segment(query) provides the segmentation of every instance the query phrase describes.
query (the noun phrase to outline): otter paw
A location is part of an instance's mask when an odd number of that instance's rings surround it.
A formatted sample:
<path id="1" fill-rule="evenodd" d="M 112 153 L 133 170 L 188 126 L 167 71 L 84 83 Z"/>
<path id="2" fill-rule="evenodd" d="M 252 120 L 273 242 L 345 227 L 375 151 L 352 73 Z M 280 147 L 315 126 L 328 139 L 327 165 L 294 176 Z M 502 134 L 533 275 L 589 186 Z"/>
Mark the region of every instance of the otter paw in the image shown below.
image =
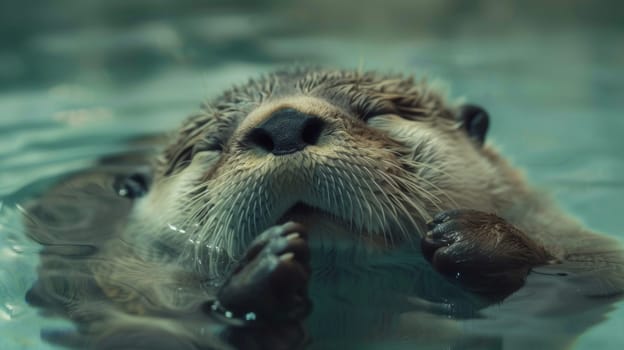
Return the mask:
<path id="1" fill-rule="evenodd" d="M 461 209 L 448 211 L 438 214 L 429 225 L 429 230 L 420 242 L 425 257 L 437 271 L 459 283 L 469 290 L 489 298 L 501 300 L 522 287 L 531 267 L 548 263 L 549 258 L 544 249 L 532 241 L 521 231 L 498 216 L 474 210 Z"/>
<path id="2" fill-rule="evenodd" d="M 304 229 L 300 224 L 290 222 L 283 225 L 273 227 L 264 232 L 253 241 L 239 264 L 232 272 L 230 276 L 218 292 L 217 296 L 219 304 L 233 316 L 258 321 L 279 322 L 303 319 L 311 311 L 311 303 L 307 294 L 307 287 L 310 275 L 310 267 L 309 263 L 310 253 Z"/>

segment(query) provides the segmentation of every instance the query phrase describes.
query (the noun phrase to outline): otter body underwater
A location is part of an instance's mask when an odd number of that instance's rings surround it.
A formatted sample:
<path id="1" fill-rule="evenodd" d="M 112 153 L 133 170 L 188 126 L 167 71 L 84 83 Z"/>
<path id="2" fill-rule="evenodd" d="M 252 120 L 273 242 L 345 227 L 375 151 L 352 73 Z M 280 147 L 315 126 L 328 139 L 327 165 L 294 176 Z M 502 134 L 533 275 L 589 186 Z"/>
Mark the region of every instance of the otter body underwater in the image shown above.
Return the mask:
<path id="1" fill-rule="evenodd" d="M 30 237 L 42 245 L 39 278 L 25 297 L 48 313 L 73 320 L 76 329 L 41 332 L 47 340 L 70 347 L 90 349 L 285 349 L 309 347 L 383 348 L 389 344 L 420 344 L 432 348 L 516 348 L 532 346 L 567 348 L 581 332 L 602 319 L 624 289 L 624 256 L 615 240 L 587 231 L 524 183 L 524 179 L 485 141 L 489 115 L 478 106 L 452 104 L 428 84 L 401 77 L 350 71 L 296 70 L 275 73 L 227 91 L 189 118 L 174 135 L 142 141 L 144 151 L 103 158 L 97 166 L 66 179 L 43 194 L 27 208 L 26 223 Z"/>

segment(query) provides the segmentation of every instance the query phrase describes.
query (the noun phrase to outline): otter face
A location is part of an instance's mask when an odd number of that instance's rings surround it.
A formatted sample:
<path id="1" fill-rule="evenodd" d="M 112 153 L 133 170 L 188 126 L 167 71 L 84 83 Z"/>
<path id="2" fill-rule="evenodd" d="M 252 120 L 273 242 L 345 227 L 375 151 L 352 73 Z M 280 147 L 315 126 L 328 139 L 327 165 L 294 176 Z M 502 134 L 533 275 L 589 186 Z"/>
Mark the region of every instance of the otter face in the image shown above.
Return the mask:
<path id="1" fill-rule="evenodd" d="M 474 109 L 466 110 L 447 103 L 442 96 L 425 83 L 399 77 L 355 72 L 300 71 L 275 74 L 228 91 L 212 103 L 203 105 L 201 112 L 189 119 L 161 155 L 149 193 L 139 200 L 134 213 L 134 223 L 143 227 L 131 237 L 173 249 L 177 256 L 200 263 L 218 256 L 236 259 L 259 232 L 273 225 L 294 219 L 308 226 L 310 237 L 345 237 L 351 241 L 386 247 L 417 241 L 431 216 L 445 209 L 466 207 L 491 212 L 500 207 L 503 176 L 498 175 L 497 158 L 481 145 L 488 126 Z"/>

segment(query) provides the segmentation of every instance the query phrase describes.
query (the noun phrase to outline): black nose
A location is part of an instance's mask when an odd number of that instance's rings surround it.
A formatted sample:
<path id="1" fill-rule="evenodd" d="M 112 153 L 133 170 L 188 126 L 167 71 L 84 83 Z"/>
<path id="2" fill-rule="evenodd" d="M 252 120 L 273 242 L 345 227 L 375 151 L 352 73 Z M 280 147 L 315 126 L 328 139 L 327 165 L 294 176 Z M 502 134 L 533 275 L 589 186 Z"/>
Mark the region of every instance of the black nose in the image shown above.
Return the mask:
<path id="1" fill-rule="evenodd" d="M 294 109 L 289 108 L 276 111 L 265 121 L 250 131 L 246 138 L 247 143 L 261 148 L 266 151 L 278 155 L 285 155 L 297 152 L 302 150 L 307 146 L 316 144 L 326 124 L 319 117 L 303 113 Z"/>

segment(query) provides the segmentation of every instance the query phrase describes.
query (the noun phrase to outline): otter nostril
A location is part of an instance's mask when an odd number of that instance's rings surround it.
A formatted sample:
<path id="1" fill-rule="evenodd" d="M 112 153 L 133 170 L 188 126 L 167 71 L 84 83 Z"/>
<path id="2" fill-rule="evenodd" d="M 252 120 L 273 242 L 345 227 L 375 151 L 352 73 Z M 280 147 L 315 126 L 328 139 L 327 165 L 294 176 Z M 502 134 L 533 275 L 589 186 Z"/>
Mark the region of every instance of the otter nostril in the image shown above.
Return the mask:
<path id="1" fill-rule="evenodd" d="M 249 142 L 258 146 L 268 152 L 273 152 L 274 148 L 274 143 L 270 135 L 264 129 L 256 128 L 250 132 L 247 138 Z"/>
<path id="2" fill-rule="evenodd" d="M 312 118 L 307 120 L 304 124 L 302 134 L 302 139 L 306 144 L 310 145 L 314 145 L 317 143 L 324 128 L 324 123 L 321 119 L 317 118 Z"/>
<path id="3" fill-rule="evenodd" d="M 277 156 L 286 155 L 298 152 L 310 145 L 316 145 L 325 127 L 324 121 L 320 118 L 314 115 L 307 114 L 291 108 L 286 108 L 274 112 L 271 116 L 249 132 L 245 137 L 246 144 L 251 147 L 256 147 Z"/>

